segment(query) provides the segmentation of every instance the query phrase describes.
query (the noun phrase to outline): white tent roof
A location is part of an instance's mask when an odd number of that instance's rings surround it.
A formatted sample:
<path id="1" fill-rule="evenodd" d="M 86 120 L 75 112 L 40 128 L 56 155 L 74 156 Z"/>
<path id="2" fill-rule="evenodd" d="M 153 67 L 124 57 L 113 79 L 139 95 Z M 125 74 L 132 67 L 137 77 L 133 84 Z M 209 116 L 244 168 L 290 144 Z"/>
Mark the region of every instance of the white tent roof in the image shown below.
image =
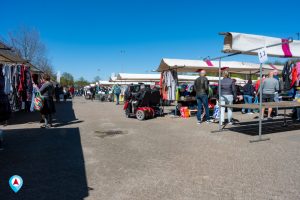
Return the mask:
<path id="1" fill-rule="evenodd" d="M 109 80 L 110 81 L 116 81 L 117 80 L 117 76 L 111 76 Z"/>
<path id="2" fill-rule="evenodd" d="M 166 70 L 175 69 L 179 72 L 196 72 L 199 70 L 205 70 L 209 72 L 217 72 L 219 68 L 219 62 L 217 61 L 210 61 L 213 66 L 209 66 L 209 65 L 206 61 L 200 60 L 196 60 L 174 59 L 169 59 L 166 58 L 162 59 L 157 71 L 161 72 Z M 247 74 L 253 74 L 258 72 L 260 68 L 260 65 L 258 64 L 244 62 L 230 61 L 222 61 L 221 63 L 221 67 L 228 70 L 229 72 Z M 278 69 L 280 72 L 283 68 L 283 66 L 273 65 L 272 66 L 268 65 L 263 65 L 263 69 L 266 71 L 271 70 L 274 68 Z"/>
<path id="3" fill-rule="evenodd" d="M 155 81 L 159 80 L 161 75 L 157 73 L 158 74 L 135 74 L 123 73 L 119 73 L 117 76 L 117 80 L 144 80 L 151 81 L 151 80 Z"/>
<path id="4" fill-rule="evenodd" d="M 105 81 L 107 82 L 101 81 L 98 83 L 103 84 L 102 85 L 111 83 L 111 85 L 118 83 L 121 83 L 126 84 L 142 82 L 146 84 L 149 83 L 153 84 L 160 81 L 160 74 L 131 74 L 125 73 L 127 74 L 122 73 L 117 76 L 118 78 L 118 80 L 113 82 Z M 189 82 L 193 81 L 200 76 L 186 75 L 178 75 L 178 78 L 179 82 Z M 218 81 L 219 79 L 218 77 L 208 76 L 207 75 L 208 80 L 214 82 Z M 235 78 L 238 82 L 242 82 L 244 81 L 243 79 Z M 151 77 L 151 81 L 150 79 Z"/>
<path id="5" fill-rule="evenodd" d="M 107 81 L 100 81 L 99 84 L 100 85 L 110 86 L 118 84 L 121 85 L 137 84 L 141 83 L 142 82 L 132 81 L 117 81 L 113 82 Z M 143 81 L 142 83 L 149 85 L 153 85 L 156 83 L 154 82 L 147 82 Z"/>
<path id="6" fill-rule="evenodd" d="M 234 53 L 242 51 L 248 51 L 252 49 L 258 48 L 270 45 L 281 43 L 284 40 L 280 38 L 271 37 L 256 35 L 239 33 L 231 32 L 228 32 L 224 33 L 220 33 L 225 36 L 224 39 L 224 43 L 223 52 L 230 53 Z M 285 45 L 281 45 L 272 47 L 267 49 L 267 54 L 270 56 L 281 57 L 300 57 L 300 41 L 298 40 L 294 40 L 293 42 Z M 257 51 L 247 54 L 253 55 L 257 55 Z M 290 56 L 286 55 L 291 54 Z"/>

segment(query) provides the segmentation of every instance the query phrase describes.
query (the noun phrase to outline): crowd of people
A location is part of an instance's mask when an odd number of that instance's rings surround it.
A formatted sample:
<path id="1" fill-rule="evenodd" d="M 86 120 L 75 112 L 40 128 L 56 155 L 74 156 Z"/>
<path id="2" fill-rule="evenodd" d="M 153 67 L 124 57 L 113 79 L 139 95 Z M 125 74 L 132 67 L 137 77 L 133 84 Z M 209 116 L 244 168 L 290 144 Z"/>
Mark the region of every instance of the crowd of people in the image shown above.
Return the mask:
<path id="1" fill-rule="evenodd" d="M 231 105 L 236 102 L 242 100 L 241 104 L 242 103 L 247 104 L 259 103 L 260 85 L 261 83 L 262 95 L 262 102 L 280 102 L 279 95 L 283 90 L 283 82 L 279 75 L 278 70 L 272 70 L 267 76 L 263 76 L 262 80 L 257 80 L 254 85 L 250 78 L 242 88 L 242 92 L 241 92 L 233 79 L 229 77 L 229 73 L 226 71 L 223 72 L 223 77 L 221 81 L 221 92 L 220 105 Z M 209 83 L 206 74 L 205 70 L 201 70 L 199 78 L 195 80 L 194 84 L 194 88 L 196 92 L 196 97 L 198 106 L 197 113 L 197 123 L 201 124 L 203 120 L 201 117 L 203 111 L 205 114 L 205 121 L 208 123 L 212 122 L 209 112 L 208 103 Z M 223 125 L 225 121 L 225 111 L 227 108 L 227 120 L 229 124 L 233 123 L 232 117 L 233 109 L 229 108 L 221 107 L 221 113 L 220 120 Z M 278 116 L 278 109 L 268 108 L 267 119 L 270 120 L 274 117 Z M 258 111 L 247 108 L 249 106 L 245 106 L 242 110 L 242 114 L 252 114 Z M 292 111 L 296 113 L 296 119 L 300 122 L 300 108 L 296 108 Z M 291 98 L 295 98 L 296 93 L 292 92 Z M 263 120 L 264 118 L 265 109 L 260 111 L 263 113 L 262 118 Z M 300 82 L 295 84 L 300 85 Z M 242 97 L 237 97 L 240 95 Z"/>

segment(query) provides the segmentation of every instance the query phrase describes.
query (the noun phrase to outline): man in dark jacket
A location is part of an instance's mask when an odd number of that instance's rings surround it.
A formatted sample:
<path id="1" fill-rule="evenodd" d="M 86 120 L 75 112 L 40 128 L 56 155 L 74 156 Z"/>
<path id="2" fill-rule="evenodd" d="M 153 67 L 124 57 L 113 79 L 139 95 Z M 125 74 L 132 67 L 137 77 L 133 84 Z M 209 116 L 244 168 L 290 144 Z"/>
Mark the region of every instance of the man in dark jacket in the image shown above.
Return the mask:
<path id="1" fill-rule="evenodd" d="M 247 83 L 243 88 L 243 96 L 245 104 L 251 104 L 253 103 L 254 91 L 254 86 L 252 85 L 252 81 L 250 78 Z M 248 108 L 247 111 L 248 114 L 254 114 L 250 111 L 252 110 Z M 243 114 L 245 114 L 245 108 L 243 108 L 242 111 Z"/>
<path id="2" fill-rule="evenodd" d="M 206 71 L 204 70 L 203 69 L 200 73 L 200 77 L 197 78 L 194 83 L 194 88 L 196 92 L 196 96 L 198 107 L 197 116 L 198 124 L 202 123 L 201 122 L 201 119 L 202 109 L 204 106 L 205 112 L 206 122 L 209 123 L 210 121 L 209 111 L 208 102 L 208 97 L 209 85 L 208 80 L 205 75 L 206 75 Z"/>

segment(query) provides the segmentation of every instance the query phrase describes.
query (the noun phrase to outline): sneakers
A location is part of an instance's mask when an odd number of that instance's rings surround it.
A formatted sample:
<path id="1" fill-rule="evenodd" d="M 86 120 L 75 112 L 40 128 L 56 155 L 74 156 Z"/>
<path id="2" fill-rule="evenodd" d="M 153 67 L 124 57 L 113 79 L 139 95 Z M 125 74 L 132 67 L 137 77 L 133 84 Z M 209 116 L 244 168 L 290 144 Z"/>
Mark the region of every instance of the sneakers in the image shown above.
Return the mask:
<path id="1" fill-rule="evenodd" d="M 212 123 L 213 121 L 214 120 L 210 119 L 205 122 L 207 123 Z"/>
<path id="2" fill-rule="evenodd" d="M 197 124 L 201 124 L 201 121 L 197 121 Z"/>
<path id="3" fill-rule="evenodd" d="M 233 122 L 229 122 L 228 125 L 233 125 L 234 123 Z"/>
<path id="4" fill-rule="evenodd" d="M 52 125 L 48 125 L 50 124 L 46 125 L 43 125 L 39 127 L 43 129 L 48 129 L 52 127 Z"/>
<path id="5" fill-rule="evenodd" d="M 255 114 L 252 112 L 248 112 L 250 113 L 246 113 L 250 115 Z"/>

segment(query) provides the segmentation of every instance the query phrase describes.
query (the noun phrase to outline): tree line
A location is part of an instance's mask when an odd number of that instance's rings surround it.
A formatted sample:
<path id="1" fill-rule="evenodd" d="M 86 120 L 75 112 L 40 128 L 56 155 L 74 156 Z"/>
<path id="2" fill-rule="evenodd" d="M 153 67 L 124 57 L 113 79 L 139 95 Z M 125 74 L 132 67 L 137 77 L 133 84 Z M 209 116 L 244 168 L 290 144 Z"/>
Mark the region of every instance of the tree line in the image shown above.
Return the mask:
<path id="1" fill-rule="evenodd" d="M 39 31 L 37 29 L 23 26 L 15 30 L 8 33 L 8 39 L 7 44 L 10 45 L 14 52 L 19 56 L 28 61 L 43 72 L 49 74 L 53 80 L 57 80 L 57 74 L 52 63 L 50 58 L 48 56 L 47 51 L 47 47 L 41 39 Z M 82 77 L 78 78 L 80 79 L 75 80 L 72 74 L 67 72 L 63 72 L 61 76 L 60 83 L 63 86 L 67 87 L 72 86 L 79 87 L 83 87 L 89 84 L 89 81 L 88 81 Z"/>

